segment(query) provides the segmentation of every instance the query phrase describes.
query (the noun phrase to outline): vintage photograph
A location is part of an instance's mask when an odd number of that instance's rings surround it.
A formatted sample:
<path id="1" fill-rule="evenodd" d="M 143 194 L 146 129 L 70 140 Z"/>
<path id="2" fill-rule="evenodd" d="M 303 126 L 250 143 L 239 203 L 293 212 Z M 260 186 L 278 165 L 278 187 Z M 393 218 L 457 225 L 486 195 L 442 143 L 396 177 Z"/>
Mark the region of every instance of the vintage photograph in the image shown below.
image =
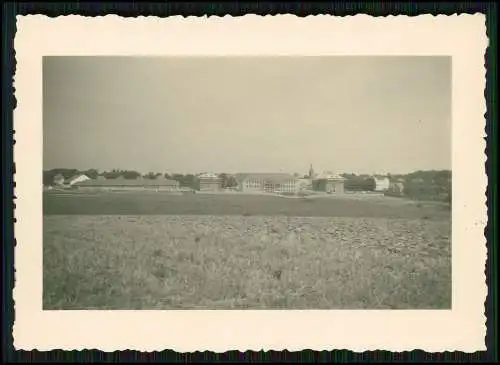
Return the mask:
<path id="1" fill-rule="evenodd" d="M 250 309 L 452 309 L 451 209 L 452 203 L 452 57 L 445 56 L 44 56 L 43 63 L 43 310 Z"/>

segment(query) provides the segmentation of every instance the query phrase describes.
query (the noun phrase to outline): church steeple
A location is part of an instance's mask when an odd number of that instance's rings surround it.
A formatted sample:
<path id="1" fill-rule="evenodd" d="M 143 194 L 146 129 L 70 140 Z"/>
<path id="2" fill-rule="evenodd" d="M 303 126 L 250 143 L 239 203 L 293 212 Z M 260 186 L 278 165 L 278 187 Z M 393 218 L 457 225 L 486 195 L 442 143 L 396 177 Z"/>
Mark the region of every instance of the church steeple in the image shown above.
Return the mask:
<path id="1" fill-rule="evenodd" d="M 315 177 L 314 176 L 314 172 L 312 164 L 310 165 L 309 174 L 309 178 Z"/>

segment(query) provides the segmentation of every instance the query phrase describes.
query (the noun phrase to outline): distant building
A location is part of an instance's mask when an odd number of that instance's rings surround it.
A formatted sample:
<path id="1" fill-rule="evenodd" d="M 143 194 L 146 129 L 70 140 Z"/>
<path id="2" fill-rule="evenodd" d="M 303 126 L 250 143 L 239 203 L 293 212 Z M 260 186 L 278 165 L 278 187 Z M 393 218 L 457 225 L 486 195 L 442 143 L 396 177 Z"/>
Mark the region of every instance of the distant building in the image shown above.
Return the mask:
<path id="1" fill-rule="evenodd" d="M 218 192 L 222 190 L 222 180 L 217 174 L 211 173 L 202 173 L 197 176 L 197 177 L 199 184 L 199 191 L 202 192 Z"/>
<path id="2" fill-rule="evenodd" d="M 86 181 L 91 179 L 86 175 L 84 174 L 78 174 L 71 177 L 64 182 L 65 185 L 71 186 L 80 182 Z"/>
<path id="3" fill-rule="evenodd" d="M 238 184 L 238 190 L 242 192 L 264 192 L 287 193 L 293 193 L 297 192 L 299 187 L 298 181 L 292 174 L 286 173 L 240 173 L 235 175 L 235 178 Z"/>
<path id="4" fill-rule="evenodd" d="M 402 179 L 398 179 L 398 180 L 390 182 L 389 187 L 385 193 L 385 195 L 389 196 L 393 196 L 400 197 L 404 196 L 404 183 Z"/>
<path id="5" fill-rule="evenodd" d="M 374 176 L 372 178 L 374 182 L 374 191 L 379 192 L 387 191 L 389 188 L 390 184 L 390 180 L 388 177 L 384 176 Z"/>
<path id="6" fill-rule="evenodd" d="M 72 185 L 82 190 L 144 190 L 167 191 L 179 191 L 179 182 L 177 181 L 163 178 L 153 179 L 126 179 L 122 177 L 119 177 L 115 179 L 108 179 L 102 178 L 85 180 Z"/>
<path id="7" fill-rule="evenodd" d="M 63 185 L 65 181 L 65 179 L 63 175 L 61 174 L 56 174 L 53 179 L 53 184 L 56 185 Z"/>
<path id="8" fill-rule="evenodd" d="M 328 193 L 344 193 L 344 183 L 346 179 L 338 175 L 334 174 L 330 172 L 326 172 L 319 175 L 313 180 L 313 186 L 314 190 L 321 191 Z"/>

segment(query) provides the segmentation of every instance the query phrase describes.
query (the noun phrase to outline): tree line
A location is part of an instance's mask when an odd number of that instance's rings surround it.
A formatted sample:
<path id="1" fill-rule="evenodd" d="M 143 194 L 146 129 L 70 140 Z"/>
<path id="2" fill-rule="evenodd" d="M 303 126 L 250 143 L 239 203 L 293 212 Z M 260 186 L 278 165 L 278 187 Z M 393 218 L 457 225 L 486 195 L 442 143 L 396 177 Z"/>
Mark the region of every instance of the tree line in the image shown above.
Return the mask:
<path id="1" fill-rule="evenodd" d="M 406 175 L 404 187 L 404 192 L 407 197 L 417 200 L 434 200 L 445 201 L 451 204 L 452 190 L 452 181 L 451 183 L 452 176 L 451 171 L 447 170 L 431 171 L 417 171 Z"/>
<path id="2" fill-rule="evenodd" d="M 387 177 L 392 180 L 401 179 L 404 181 L 404 191 L 405 195 L 413 199 L 434 200 L 447 200 L 451 201 L 451 171 L 447 170 L 429 170 L 425 171 L 417 171 L 407 174 L 391 174 Z M 178 181 L 180 186 L 199 189 L 199 181 L 194 174 L 167 173 L 151 172 L 143 174 L 133 170 L 113 169 L 109 171 L 100 172 L 96 169 L 83 170 L 63 168 L 59 168 L 46 171 L 43 171 L 43 181 L 44 185 L 52 185 L 55 175 L 61 175 L 66 179 L 79 174 L 84 174 L 92 179 L 96 179 L 101 176 L 107 179 L 115 179 L 120 177 L 127 179 L 136 179 L 140 177 L 148 179 L 157 179 L 162 177 L 168 179 Z M 344 185 L 345 190 L 350 191 L 374 191 L 376 186 L 374 179 L 370 175 L 364 174 L 345 173 L 340 175 L 345 178 Z M 217 174 L 221 180 L 221 184 L 223 188 L 237 187 L 237 181 L 233 175 L 225 173 Z M 295 172 L 294 176 L 299 179 L 302 175 Z"/>
<path id="3" fill-rule="evenodd" d="M 390 181 L 403 180 L 405 187 L 408 191 L 415 190 L 423 191 L 426 189 L 430 191 L 448 192 L 451 188 L 451 179 L 452 175 L 450 170 L 430 170 L 422 171 L 421 170 L 405 174 L 387 174 Z M 345 178 L 344 187 L 346 190 L 357 191 L 374 191 L 376 186 L 374 179 L 370 175 L 364 174 L 345 173 L 340 175 Z"/>
<path id="4" fill-rule="evenodd" d="M 76 175 L 83 174 L 92 179 L 103 177 L 107 179 L 114 179 L 121 178 L 134 180 L 139 178 L 152 179 L 164 178 L 177 181 L 179 182 L 180 186 L 194 188 L 199 187 L 199 182 L 195 174 L 166 173 L 150 172 L 143 174 L 134 170 L 113 169 L 109 171 L 100 172 L 96 169 L 83 170 L 63 168 L 55 168 L 57 169 L 45 170 L 43 172 L 43 185 L 53 185 L 54 179 L 57 175 L 61 175 L 64 179 L 68 179 Z M 217 174 L 221 180 L 221 184 L 223 188 L 231 187 L 235 187 L 237 183 L 233 175 L 225 173 Z"/>

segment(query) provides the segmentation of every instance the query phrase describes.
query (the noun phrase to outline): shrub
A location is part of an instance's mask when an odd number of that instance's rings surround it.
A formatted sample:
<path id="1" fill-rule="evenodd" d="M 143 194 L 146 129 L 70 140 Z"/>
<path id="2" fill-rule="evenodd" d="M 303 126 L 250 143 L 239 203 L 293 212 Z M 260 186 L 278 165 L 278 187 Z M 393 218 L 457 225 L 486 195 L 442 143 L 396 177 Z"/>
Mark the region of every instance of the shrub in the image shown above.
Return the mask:
<path id="1" fill-rule="evenodd" d="M 451 187 L 441 184 L 421 182 L 406 182 L 404 189 L 404 194 L 408 197 L 414 200 L 435 201 L 451 201 Z"/>
<path id="2" fill-rule="evenodd" d="M 375 182 L 372 178 L 368 178 L 357 176 L 350 176 L 352 177 L 348 177 L 346 181 L 344 182 L 344 186 L 345 190 L 354 191 L 374 191 L 375 189 Z"/>

